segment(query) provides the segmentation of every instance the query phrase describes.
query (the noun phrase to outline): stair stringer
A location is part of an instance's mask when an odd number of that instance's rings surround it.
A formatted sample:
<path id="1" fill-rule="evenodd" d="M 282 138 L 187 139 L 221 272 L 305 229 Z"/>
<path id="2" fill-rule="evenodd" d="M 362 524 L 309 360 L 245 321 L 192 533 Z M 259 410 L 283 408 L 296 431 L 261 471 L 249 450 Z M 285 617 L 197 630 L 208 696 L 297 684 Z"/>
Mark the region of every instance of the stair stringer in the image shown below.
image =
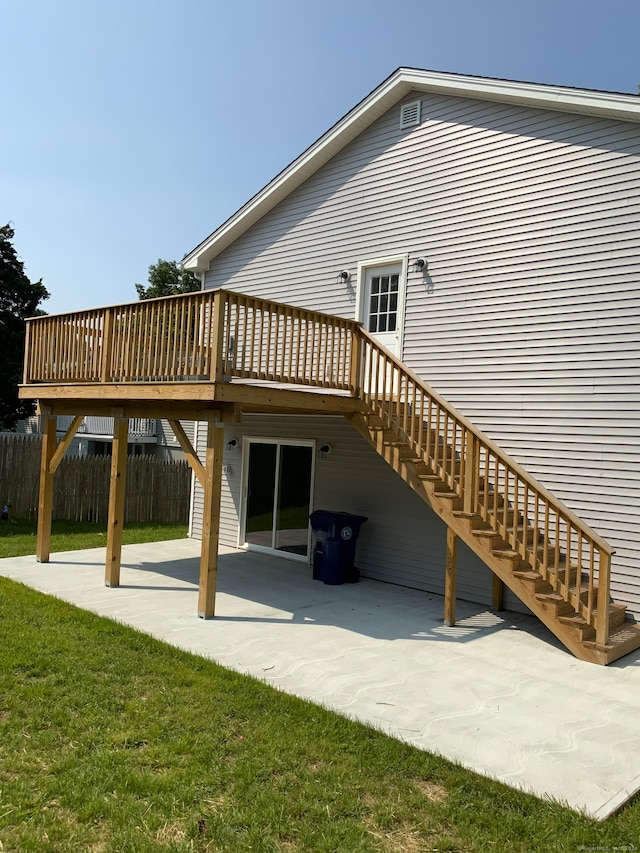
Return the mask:
<path id="1" fill-rule="evenodd" d="M 462 498 L 452 492 L 435 473 L 422 473 L 419 468 L 424 468 L 424 463 L 409 454 L 410 446 L 397 432 L 394 442 L 385 441 L 385 427 L 370 427 L 366 414 L 346 415 L 350 423 L 414 492 L 420 496 L 426 503 L 563 644 L 576 658 L 589 662 L 605 665 L 640 647 L 640 630 L 629 622 L 620 632 L 620 643 L 602 648 L 587 634 L 587 639 L 580 638 L 585 629 L 578 614 L 565 602 L 561 615 L 553 599 L 553 588 L 544 581 L 541 589 L 531 566 L 523 562 L 518 554 L 510 550 L 510 546 L 478 516 L 464 514 Z M 523 577 L 518 577 L 514 572 L 520 573 Z"/>

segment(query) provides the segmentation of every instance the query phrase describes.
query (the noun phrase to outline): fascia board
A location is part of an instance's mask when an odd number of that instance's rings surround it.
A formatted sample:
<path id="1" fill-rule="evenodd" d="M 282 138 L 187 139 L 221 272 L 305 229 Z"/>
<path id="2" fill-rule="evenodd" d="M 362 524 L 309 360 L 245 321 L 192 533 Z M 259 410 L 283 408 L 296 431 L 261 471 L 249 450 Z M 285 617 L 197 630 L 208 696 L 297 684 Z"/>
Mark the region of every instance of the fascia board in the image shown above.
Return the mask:
<path id="1" fill-rule="evenodd" d="M 480 78 L 470 76 L 404 69 L 404 78 L 414 89 L 449 95 L 510 103 L 538 108 L 615 118 L 623 121 L 640 122 L 640 99 L 638 95 L 604 92 L 542 84 L 525 83 L 507 80 Z"/>
<path id="2" fill-rule="evenodd" d="M 537 108 L 607 117 L 625 121 L 640 122 L 640 100 L 638 96 L 501 80 L 400 68 L 357 105 L 206 239 L 182 259 L 183 268 L 203 272 L 208 269 L 210 261 L 322 166 L 409 92 L 416 91 L 516 104 Z"/>

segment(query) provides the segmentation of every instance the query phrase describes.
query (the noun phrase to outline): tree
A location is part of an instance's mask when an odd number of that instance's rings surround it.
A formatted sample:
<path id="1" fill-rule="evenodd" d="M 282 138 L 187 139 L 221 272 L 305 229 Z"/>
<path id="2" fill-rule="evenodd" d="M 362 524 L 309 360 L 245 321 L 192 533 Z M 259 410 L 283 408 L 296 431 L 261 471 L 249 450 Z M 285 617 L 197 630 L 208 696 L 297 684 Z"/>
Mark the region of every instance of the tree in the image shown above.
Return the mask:
<path id="1" fill-rule="evenodd" d="M 200 282 L 193 272 L 182 269 L 176 262 L 159 259 L 157 263 L 149 266 L 148 287 L 138 284 L 134 285 L 141 300 L 173 295 L 195 291 L 201 288 Z"/>
<path id="2" fill-rule="evenodd" d="M 15 428 L 17 421 L 34 414 L 36 404 L 32 401 L 18 399 L 18 384 L 22 381 L 25 332 L 25 318 L 41 313 L 37 306 L 50 296 L 41 281 L 31 282 L 24 272 L 24 265 L 18 258 L 12 243 L 14 236 L 14 229 L 8 224 L 0 228 L 0 429 L 10 430 Z"/>

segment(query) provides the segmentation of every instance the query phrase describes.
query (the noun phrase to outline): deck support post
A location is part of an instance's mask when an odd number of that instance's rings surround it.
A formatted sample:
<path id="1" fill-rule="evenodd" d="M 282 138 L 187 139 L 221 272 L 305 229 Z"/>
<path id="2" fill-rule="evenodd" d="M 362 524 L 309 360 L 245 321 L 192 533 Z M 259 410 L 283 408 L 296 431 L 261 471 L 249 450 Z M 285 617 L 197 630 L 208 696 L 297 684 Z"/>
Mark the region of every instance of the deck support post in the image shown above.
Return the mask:
<path id="1" fill-rule="evenodd" d="M 36 560 L 41 563 L 49 563 L 53 500 L 53 473 L 51 463 L 56 450 L 56 417 L 49 414 L 41 414 L 42 441 L 38 509 Z"/>
<path id="2" fill-rule="evenodd" d="M 217 574 L 222 473 L 222 462 L 224 446 L 224 430 L 218 422 L 210 419 L 207 426 L 207 437 L 205 471 L 203 523 L 199 583 L 198 616 L 205 619 L 212 618 L 215 613 L 215 602 Z"/>
<path id="3" fill-rule="evenodd" d="M 117 587 L 120 583 L 120 575 L 122 540 L 122 535 L 124 520 L 127 457 L 128 427 L 129 423 L 128 418 L 120 416 L 114 416 L 114 424 L 108 514 L 106 564 L 105 569 L 105 586 L 110 587 Z"/>
<path id="4" fill-rule="evenodd" d="M 503 600 L 504 596 L 504 583 L 496 574 L 492 572 L 492 609 L 497 612 L 504 610 Z"/>
<path id="5" fill-rule="evenodd" d="M 453 627 L 455 623 L 456 597 L 457 555 L 457 544 L 458 538 L 455 532 L 449 526 L 447 529 L 447 540 L 446 561 L 445 584 L 444 623 L 446 627 Z"/>

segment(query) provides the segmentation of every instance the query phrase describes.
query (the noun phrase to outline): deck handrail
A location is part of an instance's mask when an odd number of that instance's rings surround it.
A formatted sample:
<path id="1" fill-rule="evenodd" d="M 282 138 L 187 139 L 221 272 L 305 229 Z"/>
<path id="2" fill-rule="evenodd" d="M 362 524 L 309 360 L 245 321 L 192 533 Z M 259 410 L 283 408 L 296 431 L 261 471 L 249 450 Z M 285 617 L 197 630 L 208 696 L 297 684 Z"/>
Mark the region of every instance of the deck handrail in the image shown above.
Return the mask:
<path id="1" fill-rule="evenodd" d="M 320 312 L 224 290 L 205 290 L 186 294 L 127 303 L 96 309 L 30 318 L 27 322 L 24 383 L 158 382 L 200 380 L 222 381 L 231 377 L 308 385 L 340 390 L 351 390 L 351 340 L 359 323 Z"/>
<path id="2" fill-rule="evenodd" d="M 27 320 L 24 383 L 83 383 L 202 381 L 221 382 L 239 379 L 311 386 L 351 393 L 379 414 L 463 503 L 465 515 L 481 517 L 524 562 L 529 564 L 596 632 L 597 645 L 605 646 L 609 633 L 609 574 L 613 548 L 496 444 L 355 321 L 227 290 L 203 291 Z"/>
<path id="3" fill-rule="evenodd" d="M 360 375 L 357 384 L 368 407 L 399 433 L 418 459 L 423 460 L 464 503 L 464 515 L 479 516 L 536 572 L 596 631 L 596 642 L 604 647 L 609 635 L 609 598 L 611 557 L 615 552 L 605 540 L 398 358 L 378 342 L 373 335 L 361 329 Z"/>

